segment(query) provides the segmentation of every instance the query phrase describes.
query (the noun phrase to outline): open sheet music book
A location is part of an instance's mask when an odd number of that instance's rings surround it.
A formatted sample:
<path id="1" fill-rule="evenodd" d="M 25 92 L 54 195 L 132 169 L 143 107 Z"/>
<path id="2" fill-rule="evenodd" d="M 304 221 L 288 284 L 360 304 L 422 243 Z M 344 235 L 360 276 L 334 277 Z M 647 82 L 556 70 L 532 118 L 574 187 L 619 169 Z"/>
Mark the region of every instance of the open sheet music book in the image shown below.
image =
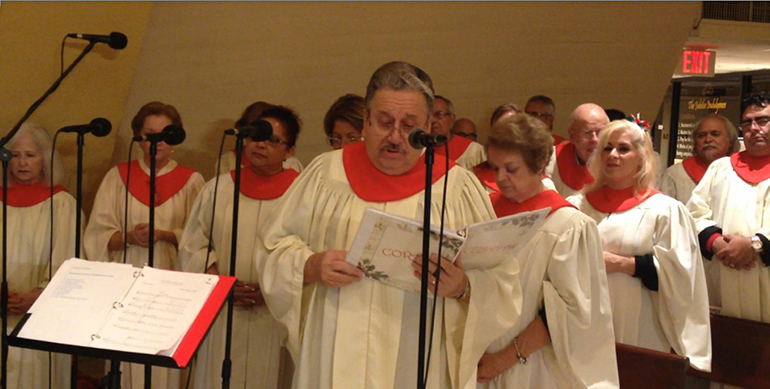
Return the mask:
<path id="1" fill-rule="evenodd" d="M 18 334 L 18 338 L 68 345 L 143 354 L 168 356 L 176 360 L 180 367 L 184 367 L 216 315 L 232 286 L 234 279 L 215 275 L 178 272 L 147 267 L 140 269 L 126 264 L 90 261 L 73 258 L 64 263 L 29 311 L 29 316 Z"/>
<path id="2" fill-rule="evenodd" d="M 346 261 L 362 270 L 365 276 L 392 286 L 420 294 L 420 280 L 413 275 L 413 268 L 411 264 L 416 255 L 422 253 L 422 221 L 391 214 L 370 208 L 366 210 L 353 243 L 346 257 Z M 542 224 L 550 211 L 550 207 L 540 210 L 509 216 L 490 221 L 473 224 L 458 231 L 450 231 L 445 229 L 441 255 L 443 259 L 452 262 L 460 255 L 465 270 L 490 268 L 514 257 L 524 242 L 528 241 Z M 431 227 L 430 253 L 438 253 L 439 227 Z"/>

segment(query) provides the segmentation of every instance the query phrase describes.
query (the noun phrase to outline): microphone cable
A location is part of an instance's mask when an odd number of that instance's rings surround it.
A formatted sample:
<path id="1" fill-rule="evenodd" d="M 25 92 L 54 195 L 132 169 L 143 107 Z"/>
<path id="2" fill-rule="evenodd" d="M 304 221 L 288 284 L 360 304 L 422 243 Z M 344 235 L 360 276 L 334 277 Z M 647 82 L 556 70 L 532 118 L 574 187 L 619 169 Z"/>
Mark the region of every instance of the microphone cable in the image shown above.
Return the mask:
<path id="1" fill-rule="evenodd" d="M 435 274 L 434 299 L 431 314 L 431 320 L 429 336 L 430 336 L 426 360 L 423 387 L 427 387 L 428 375 L 431 358 L 433 342 L 433 335 L 438 297 L 437 293 L 440 280 L 442 255 L 442 250 L 444 238 L 444 226 L 446 202 L 449 174 L 449 147 L 448 142 L 445 145 L 445 172 L 442 197 L 441 202 L 439 240 L 437 265 L 437 269 Z M 432 206 L 428 204 L 424 206 Z"/>
<path id="2" fill-rule="evenodd" d="M 53 255 L 54 227 L 54 203 L 53 199 L 54 195 L 54 159 L 57 139 L 58 139 L 59 132 L 57 131 L 54 136 L 51 151 L 49 165 L 50 163 L 49 172 L 49 187 L 50 193 L 49 201 L 50 205 L 49 210 L 50 211 L 49 218 L 49 245 L 48 268 L 48 278 L 49 284 L 52 279 L 52 269 L 53 263 L 52 259 Z M 49 350 L 48 355 L 48 384 L 49 389 L 52 389 L 52 354 Z M 72 354 L 71 358 L 76 358 L 78 357 Z M 76 246 L 80 242 L 75 242 Z M 62 54 L 63 52 L 63 45 L 62 47 Z M 77 213 L 80 210 L 76 210 Z"/>
<path id="3" fill-rule="evenodd" d="M 226 134 L 223 133 L 219 149 L 219 156 L 215 173 L 216 173 L 212 208 L 211 213 L 211 218 L 209 228 L 208 244 L 205 265 L 202 273 L 206 273 L 209 266 L 210 255 L 213 250 L 213 245 L 212 240 L 215 216 L 217 195 L 218 195 L 218 189 L 219 179 L 222 174 L 219 174 L 221 166 L 223 149 L 226 137 Z M 237 250 L 234 247 L 230 250 Z M 237 154 L 236 156 L 236 164 L 237 162 Z M 235 231 L 231 232 L 235 234 Z"/>
<path id="4" fill-rule="evenodd" d="M 128 152 L 126 181 L 124 196 L 124 209 L 123 232 L 123 261 L 124 265 L 127 261 L 128 235 L 127 227 L 128 229 L 128 216 L 129 198 L 129 194 L 131 171 L 131 160 L 134 141 L 132 137 L 131 143 L 130 141 Z"/>

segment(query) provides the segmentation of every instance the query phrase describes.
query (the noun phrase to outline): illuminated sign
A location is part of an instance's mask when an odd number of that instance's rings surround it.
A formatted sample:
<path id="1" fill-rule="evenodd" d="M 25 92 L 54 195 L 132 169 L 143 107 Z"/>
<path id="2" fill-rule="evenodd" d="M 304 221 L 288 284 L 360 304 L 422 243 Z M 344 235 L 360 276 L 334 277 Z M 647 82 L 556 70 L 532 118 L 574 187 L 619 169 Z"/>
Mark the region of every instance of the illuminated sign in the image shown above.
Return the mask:
<path id="1" fill-rule="evenodd" d="M 686 49 L 682 53 L 677 67 L 674 73 L 675 76 L 692 76 L 713 77 L 715 74 L 715 67 L 716 53 L 711 51 Z"/>

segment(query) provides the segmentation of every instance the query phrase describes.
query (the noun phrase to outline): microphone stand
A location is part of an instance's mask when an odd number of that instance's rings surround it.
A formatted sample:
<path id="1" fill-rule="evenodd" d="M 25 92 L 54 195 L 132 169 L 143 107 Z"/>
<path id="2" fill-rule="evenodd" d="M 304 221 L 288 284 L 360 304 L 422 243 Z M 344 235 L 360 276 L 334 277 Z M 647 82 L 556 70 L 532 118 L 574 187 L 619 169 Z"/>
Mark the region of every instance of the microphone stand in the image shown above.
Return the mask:
<path id="1" fill-rule="evenodd" d="M 59 87 L 61 83 L 77 65 L 93 48 L 97 42 L 91 41 L 80 54 L 39 99 L 34 102 L 23 116 L 6 136 L 0 139 L 0 159 L 2 159 L 3 171 L 3 232 L 2 267 L 3 271 L 2 280 L 0 287 L 2 295 L 1 299 L 2 323 L 2 346 L 0 374 L 0 388 L 7 388 L 7 364 L 8 354 L 7 331 L 8 288 L 7 279 L 7 196 L 7 173 L 8 163 L 12 156 L 11 152 L 4 147 L 13 137 L 18 131 L 21 126 L 36 110 L 45 100 L 49 96 Z M 77 377 L 77 359 L 75 355 L 72 355 L 73 366 L 72 367 L 71 387 L 76 389 Z M 78 217 L 80 216 L 80 207 L 76 210 Z M 76 244 L 76 251 L 79 244 L 79 240 Z"/>
<path id="2" fill-rule="evenodd" d="M 148 266 L 153 268 L 154 262 L 154 252 L 155 218 L 155 205 L 156 183 L 156 166 L 157 144 L 158 142 L 154 140 L 150 142 L 149 152 L 150 150 L 150 181 L 149 200 L 150 204 L 149 211 L 149 226 L 148 249 Z M 144 387 L 147 389 L 151 388 L 152 364 L 145 364 Z"/>
<path id="3" fill-rule="evenodd" d="M 81 223 L 82 195 L 83 158 L 84 137 L 84 133 L 78 130 L 77 137 L 77 157 L 76 178 L 77 182 L 76 187 L 76 220 L 75 243 L 75 258 L 81 258 L 80 252 L 81 248 Z M 71 377 L 71 389 L 77 389 L 78 364 L 77 355 L 72 355 L 71 369 L 70 373 Z"/>
<path id="4" fill-rule="evenodd" d="M 426 145 L 425 158 L 426 172 L 425 177 L 424 208 L 422 246 L 422 266 L 420 304 L 420 320 L 419 337 L 418 360 L 418 378 L 417 389 L 425 389 L 426 377 L 427 372 L 425 366 L 427 314 L 428 280 L 429 270 L 430 241 L 432 182 L 432 170 L 434 162 L 434 147 L 431 145 Z"/>
<path id="5" fill-rule="evenodd" d="M 237 237 L 240 193 L 241 173 L 241 165 L 243 150 L 243 138 L 240 136 L 236 136 L 236 150 L 235 172 L 233 202 L 232 228 L 229 276 L 235 277 L 237 246 Z M 222 389 L 229 389 L 232 365 L 230 357 L 231 351 L 234 303 L 234 289 L 230 293 L 228 299 L 225 352 L 222 369 Z"/>

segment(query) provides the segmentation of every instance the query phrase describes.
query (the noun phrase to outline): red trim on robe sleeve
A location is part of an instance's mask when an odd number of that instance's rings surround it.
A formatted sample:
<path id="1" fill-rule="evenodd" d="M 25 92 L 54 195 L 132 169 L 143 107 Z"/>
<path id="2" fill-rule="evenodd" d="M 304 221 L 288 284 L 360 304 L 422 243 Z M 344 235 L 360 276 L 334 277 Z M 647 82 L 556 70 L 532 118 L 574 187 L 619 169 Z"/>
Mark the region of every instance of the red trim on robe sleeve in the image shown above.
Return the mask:
<path id="1" fill-rule="evenodd" d="M 178 164 L 173 170 L 165 174 L 156 177 L 156 190 L 155 207 L 160 206 L 179 192 L 187 183 L 195 170 Z M 150 205 L 149 196 L 150 182 L 150 176 L 142 170 L 138 160 L 131 161 L 131 175 L 129 193 L 140 202 L 149 207 Z M 123 162 L 117 165 L 122 181 L 125 187 L 127 177 L 128 163 Z"/>
<path id="2" fill-rule="evenodd" d="M 269 176 L 260 175 L 247 168 L 241 168 L 241 174 L 240 193 L 245 196 L 257 200 L 271 200 L 281 197 L 299 175 L 294 169 L 286 169 L 276 174 Z M 231 180 L 235 181 L 235 169 L 230 174 Z"/>
<path id="3" fill-rule="evenodd" d="M 597 210 L 604 213 L 622 212 L 633 208 L 655 194 L 661 193 L 654 189 L 649 189 L 644 193 L 639 195 L 635 195 L 633 186 L 625 189 L 617 190 L 612 189 L 605 185 L 601 189 L 585 194 L 586 200 Z"/>
<path id="4" fill-rule="evenodd" d="M 8 188 L 8 205 L 15 207 L 31 207 L 51 198 L 51 187 L 43 185 L 42 181 L 38 181 L 37 183 L 30 185 L 25 185 L 16 183 Z M 67 190 L 62 186 L 57 186 L 54 187 L 54 194 Z M 1 186 L 0 188 L 0 201 L 4 201 Z"/>
<path id="5" fill-rule="evenodd" d="M 746 182 L 752 185 L 756 185 L 770 178 L 770 156 L 762 157 L 757 157 L 751 156 L 746 150 L 739 153 L 733 153 L 730 157 L 731 164 L 737 175 Z"/>
<path id="6" fill-rule="evenodd" d="M 434 147 L 435 154 L 436 156 L 441 155 L 442 157 L 446 157 L 446 147 L 449 146 L 449 158 L 451 161 L 455 161 L 463 155 L 473 141 L 469 139 L 459 136 L 453 136 L 448 143 L 448 145 L 440 145 Z"/>
<path id="7" fill-rule="evenodd" d="M 425 187 L 425 158 L 424 153 L 412 169 L 402 175 L 394 176 L 388 175 L 378 170 L 371 162 L 366 152 L 365 142 L 356 142 L 342 148 L 342 155 L 345 172 L 352 189 L 358 197 L 365 201 L 372 202 L 387 202 L 401 200 L 422 192 Z M 436 154 L 435 156 L 432 174 L 432 183 L 436 182 L 444 176 L 446 160 L 443 156 Z M 449 169 L 456 165 L 453 161 L 449 161 Z"/>
<path id="8" fill-rule="evenodd" d="M 576 208 L 555 191 L 551 190 L 546 190 L 520 203 L 515 203 L 511 201 L 498 192 L 490 194 L 490 198 L 497 217 L 502 217 L 542 209 L 547 207 L 551 207 L 548 217 L 559 208 L 566 207 Z"/>
<path id="9" fill-rule="evenodd" d="M 696 184 L 700 182 L 704 175 L 709 165 L 710 164 L 694 156 L 682 160 L 682 164 L 685 171 L 688 175 Z"/>
<path id="10" fill-rule="evenodd" d="M 575 190 L 580 190 L 585 186 L 594 182 L 594 178 L 590 174 L 586 166 L 579 165 L 577 161 L 576 148 L 571 142 L 565 142 L 556 146 L 556 156 L 558 168 L 558 172 L 562 181 L 569 187 Z"/>

